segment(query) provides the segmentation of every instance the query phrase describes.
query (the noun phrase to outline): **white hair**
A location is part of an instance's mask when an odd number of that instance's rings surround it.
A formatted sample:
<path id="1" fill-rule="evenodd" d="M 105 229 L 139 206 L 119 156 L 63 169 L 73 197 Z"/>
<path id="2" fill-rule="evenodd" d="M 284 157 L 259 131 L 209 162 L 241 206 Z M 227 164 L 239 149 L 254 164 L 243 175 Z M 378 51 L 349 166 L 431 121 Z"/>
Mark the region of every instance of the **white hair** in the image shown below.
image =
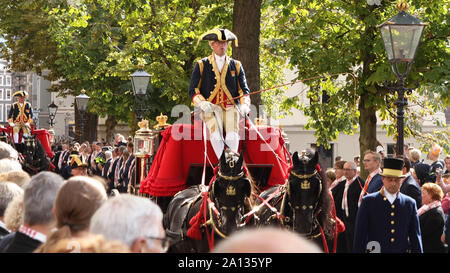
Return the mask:
<path id="1" fill-rule="evenodd" d="M 64 180 L 60 175 L 47 171 L 43 171 L 33 176 L 30 181 L 25 187 L 24 196 L 24 222 L 31 226 L 38 224 L 50 224 L 54 219 L 52 211 L 59 188 L 64 184 Z"/>
<path id="2" fill-rule="evenodd" d="M 11 171 L 20 171 L 22 170 L 22 166 L 21 165 L 18 161 L 9 159 L 10 158 L 3 158 L 5 159 L 0 159 L 0 174 L 3 173 L 7 173 Z"/>
<path id="3" fill-rule="evenodd" d="M 11 158 L 17 160 L 18 158 L 18 152 L 9 144 L 2 141 L 0 141 L 0 159 L 7 158 Z"/>
<path id="4" fill-rule="evenodd" d="M 121 194 L 121 195 L 110 198 L 95 212 L 91 219 L 90 228 L 89 232 L 95 234 L 102 234 L 106 240 L 117 240 L 121 241 L 132 248 L 133 243 L 139 238 L 151 236 L 160 238 L 159 229 L 162 224 L 163 214 L 158 205 L 149 199 L 128 194 Z M 149 247 L 153 247 L 154 240 L 147 240 Z"/>
<path id="5" fill-rule="evenodd" d="M 14 198 L 16 196 L 23 194 L 23 189 L 16 184 L 11 182 L 0 182 L 0 217 L 3 217 L 6 209 L 8 205 Z"/>

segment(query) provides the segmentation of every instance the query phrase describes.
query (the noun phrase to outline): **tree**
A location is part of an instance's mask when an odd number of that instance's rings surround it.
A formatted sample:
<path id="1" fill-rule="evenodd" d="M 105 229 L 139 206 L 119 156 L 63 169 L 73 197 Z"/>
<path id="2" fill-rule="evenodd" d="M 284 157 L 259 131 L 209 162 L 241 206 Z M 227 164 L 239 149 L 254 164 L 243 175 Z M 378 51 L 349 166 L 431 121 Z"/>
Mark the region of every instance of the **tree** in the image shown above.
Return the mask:
<path id="1" fill-rule="evenodd" d="M 394 1 L 382 1 L 380 5 L 368 4 L 368 1 L 281 1 L 271 1 L 274 6 L 282 6 L 276 24 L 278 31 L 274 37 L 278 37 L 274 43 L 282 39 L 283 43 L 276 43 L 276 52 L 289 59 L 290 66 L 298 71 L 298 78 L 302 79 L 318 75 L 329 75 L 341 74 L 340 78 L 330 77 L 325 81 L 317 80 L 309 83 L 310 88 L 307 95 L 313 102 L 309 105 L 302 105 L 297 98 L 286 98 L 281 105 L 280 109 L 299 108 L 312 118 L 305 127 L 314 129 L 318 144 L 326 145 L 337 138 L 340 131 L 351 135 L 359 125 L 360 135 L 360 149 L 361 153 L 368 149 L 375 150 L 376 144 L 377 110 L 382 118 L 393 119 L 389 112 L 391 105 L 386 103 L 385 96 L 391 97 L 384 82 L 396 82 L 395 78 L 389 67 L 381 37 L 376 26 L 396 14 Z M 413 69 L 406 82 L 411 86 L 416 82 L 420 83 L 419 94 L 430 94 L 436 103 L 434 110 L 442 109 L 448 104 L 449 58 L 449 49 L 447 45 L 448 25 L 448 1 L 421 1 L 413 1 L 410 11 L 426 22 L 430 22 L 430 27 L 425 29 L 423 42 L 419 49 Z M 449 152 L 448 128 L 444 128 L 443 133 L 434 136 L 441 136 L 440 143 Z M 413 131 L 421 127 L 412 125 L 410 118 L 405 133 L 414 135 Z M 324 104 L 319 100 L 325 90 L 330 97 Z M 388 132 L 394 134 L 394 127 L 392 123 Z M 352 75 L 356 78 L 354 82 Z"/>
<path id="2" fill-rule="evenodd" d="M 233 47 L 233 58 L 241 61 L 245 69 L 247 82 L 251 91 L 255 91 L 260 90 L 260 30 L 261 10 L 262 0 L 234 0 L 233 17 L 233 31 L 239 39 L 239 47 Z M 252 105 L 253 104 L 257 106 L 262 104 L 260 92 L 251 96 Z"/>

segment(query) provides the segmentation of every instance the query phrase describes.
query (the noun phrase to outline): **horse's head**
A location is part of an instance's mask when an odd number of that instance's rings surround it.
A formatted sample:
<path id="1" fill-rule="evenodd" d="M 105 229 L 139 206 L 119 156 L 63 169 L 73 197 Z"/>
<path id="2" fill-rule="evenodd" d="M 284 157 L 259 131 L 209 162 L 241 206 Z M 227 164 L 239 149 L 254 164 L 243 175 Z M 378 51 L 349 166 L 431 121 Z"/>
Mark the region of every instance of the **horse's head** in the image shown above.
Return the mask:
<path id="1" fill-rule="evenodd" d="M 309 234 L 313 231 L 313 224 L 314 214 L 319 203 L 323 190 L 321 177 L 316 168 L 316 164 L 318 163 L 318 152 L 310 149 L 299 155 L 296 151 L 293 155 L 293 167 L 290 173 L 287 186 L 288 202 L 293 211 L 293 227 L 298 233 Z"/>
<path id="2" fill-rule="evenodd" d="M 219 211 L 219 228 L 227 235 L 229 234 L 239 226 L 241 217 L 244 210 L 244 202 L 245 198 L 250 196 L 251 192 L 251 182 L 246 176 L 243 167 L 243 154 L 239 155 L 233 153 L 227 150 L 221 156 L 219 164 L 219 170 L 217 176 L 210 189 L 212 199 Z"/>
<path id="3" fill-rule="evenodd" d="M 33 135 L 31 136 L 23 136 L 24 140 L 25 147 L 23 153 L 27 155 L 28 156 L 32 157 L 36 148 L 36 144 L 35 137 L 37 136 Z"/>

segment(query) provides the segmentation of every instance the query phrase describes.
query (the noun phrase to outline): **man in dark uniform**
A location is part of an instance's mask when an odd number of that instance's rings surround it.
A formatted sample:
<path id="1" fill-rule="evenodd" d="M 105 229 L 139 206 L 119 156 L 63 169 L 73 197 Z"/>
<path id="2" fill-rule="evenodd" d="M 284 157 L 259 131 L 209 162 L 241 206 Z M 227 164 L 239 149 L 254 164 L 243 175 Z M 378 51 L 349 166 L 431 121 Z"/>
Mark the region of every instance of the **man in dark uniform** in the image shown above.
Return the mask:
<path id="1" fill-rule="evenodd" d="M 19 143 L 19 133 L 21 129 L 24 136 L 29 136 L 31 132 L 31 125 L 33 121 L 33 115 L 32 108 L 30 103 L 25 101 L 26 97 L 28 97 L 28 93 L 25 91 L 18 91 L 13 94 L 13 97 L 18 97 L 18 102 L 13 103 L 8 114 L 8 122 L 11 127 L 13 127 L 13 135 L 14 141 L 16 148 L 19 152 L 23 152 L 23 138 L 21 143 Z"/>
<path id="2" fill-rule="evenodd" d="M 396 253 L 403 253 L 408 252 L 423 253 L 421 234 L 416 204 L 415 200 L 399 192 L 401 185 L 402 178 L 404 177 L 402 170 L 403 166 L 403 160 L 395 158 L 385 158 L 383 162 L 382 180 L 383 186 L 380 191 L 368 195 L 363 198 L 357 214 L 354 240 L 353 251 L 358 253 L 367 252 Z"/>
<path id="3" fill-rule="evenodd" d="M 226 55 L 228 46 L 230 41 L 234 40 L 237 47 L 237 38 L 232 32 L 226 29 L 213 29 L 203 34 L 198 40 L 208 40 L 213 53 L 208 57 L 199 60 L 196 64 L 190 80 L 189 94 L 195 107 L 200 108 L 203 112 L 202 118 L 209 130 L 211 143 L 217 157 L 220 158 L 226 144 L 233 152 L 238 152 L 239 140 L 239 113 L 246 116 L 250 111 L 250 98 L 244 70 L 240 62 L 231 58 Z M 225 140 L 223 136 L 225 130 Z"/>

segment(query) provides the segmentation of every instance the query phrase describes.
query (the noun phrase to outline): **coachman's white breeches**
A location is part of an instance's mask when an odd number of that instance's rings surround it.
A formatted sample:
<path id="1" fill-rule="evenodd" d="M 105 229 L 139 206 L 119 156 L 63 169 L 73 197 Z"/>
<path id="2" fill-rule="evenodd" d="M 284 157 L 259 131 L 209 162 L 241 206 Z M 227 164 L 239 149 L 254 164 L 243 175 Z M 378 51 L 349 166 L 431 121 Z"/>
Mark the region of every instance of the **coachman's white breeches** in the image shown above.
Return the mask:
<path id="1" fill-rule="evenodd" d="M 23 137 L 25 137 L 29 136 L 30 132 L 30 128 L 22 122 L 18 123 L 15 123 L 15 125 L 13 128 L 13 133 L 14 143 L 19 143 L 19 133 L 22 128 Z M 22 137 L 22 142 L 23 144 L 24 140 Z"/>
<path id="2" fill-rule="evenodd" d="M 239 113 L 237 109 L 233 106 L 227 107 L 224 111 L 219 105 L 214 105 L 214 113 L 202 113 L 202 118 L 205 117 L 204 121 L 210 133 L 210 138 L 211 144 L 213 148 L 218 159 L 219 159 L 223 152 L 224 148 L 224 141 L 229 148 L 234 152 L 238 153 L 239 143 Z M 224 127 L 225 129 L 225 138 L 223 137 Z"/>

